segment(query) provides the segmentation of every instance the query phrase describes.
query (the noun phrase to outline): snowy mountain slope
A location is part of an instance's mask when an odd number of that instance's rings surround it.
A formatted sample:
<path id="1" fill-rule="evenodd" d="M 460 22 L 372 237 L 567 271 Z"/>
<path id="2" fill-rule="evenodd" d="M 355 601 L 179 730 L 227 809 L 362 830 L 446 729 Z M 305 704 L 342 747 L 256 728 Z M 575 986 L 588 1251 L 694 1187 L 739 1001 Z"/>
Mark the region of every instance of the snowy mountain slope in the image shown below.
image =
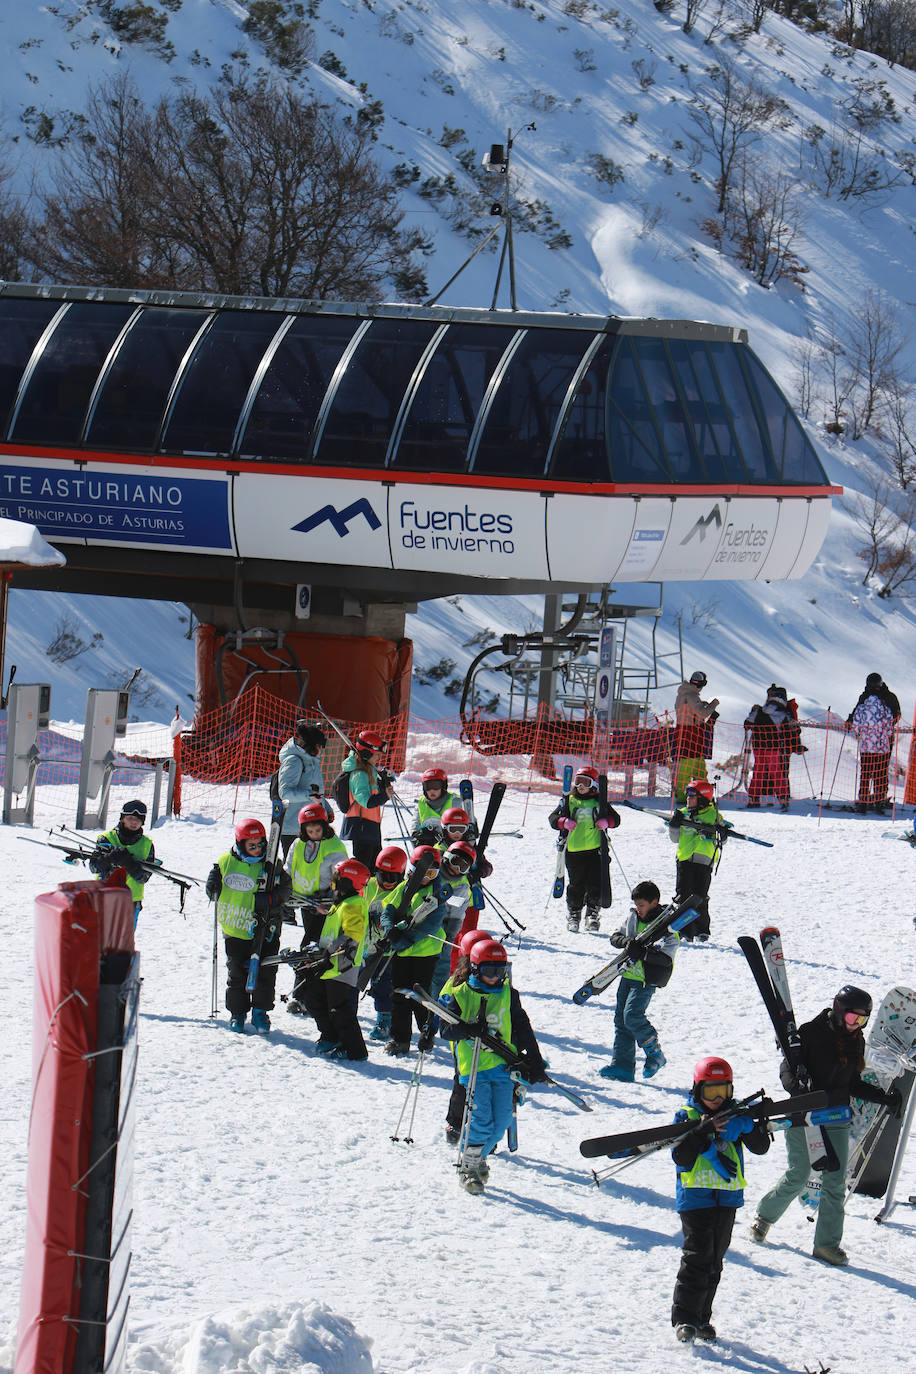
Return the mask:
<path id="1" fill-rule="evenodd" d="M 524 828 L 524 839 L 495 838 L 493 889 L 528 927 L 519 950 L 512 943 L 513 975 L 555 1077 L 586 1094 L 595 1108 L 587 1117 L 548 1089 L 534 1089 L 519 1114 L 519 1154 L 497 1156 L 487 1194 L 478 1200 L 459 1192 L 441 1127 L 450 1076 L 446 1050 L 437 1047 L 424 1073 L 411 1146 L 391 1142 L 412 1067 L 372 1049 L 366 1066 L 330 1064 L 315 1056 L 311 1027 L 277 1009 L 271 1041 L 239 1040 L 209 1019 L 211 917 L 202 895 L 190 896 L 183 921 L 168 887 L 150 884 L 138 931 L 143 973 L 130 1370 L 168 1374 L 369 1369 L 359 1351 L 368 1339 L 375 1374 L 607 1374 L 656 1374 L 701 1363 L 764 1374 L 791 1374 L 821 1362 L 839 1373 L 907 1374 L 912 1367 L 912 1212 L 904 1205 L 877 1227 L 874 1200 L 853 1199 L 846 1220 L 847 1271 L 830 1270 L 810 1259 L 812 1228 L 795 1204 L 761 1249 L 745 1235 L 753 1204 L 782 1172 L 783 1140 L 748 1164 L 749 1186 L 714 1311 L 721 1345 L 692 1352 L 675 1346 L 668 1318 L 679 1245 L 672 1167 L 664 1151 L 596 1190 L 577 1148 L 584 1136 L 668 1121 L 681 1102 L 696 1058 L 711 1051 L 730 1058 L 740 1091 L 780 1093 L 772 1032 L 734 938 L 775 920 L 783 930 L 797 1013 L 807 1020 L 848 980 L 878 995 L 895 983 L 916 984 L 912 912 L 899 894 L 912 886 L 911 848 L 881 837 L 881 822 L 759 814 L 752 829 L 775 849 L 730 844 L 713 885 L 713 947 L 682 949 L 671 981 L 649 1007 L 669 1062 L 656 1079 L 619 1087 L 597 1078 L 614 1036 L 608 996 L 577 1010 L 569 994 L 609 956 L 606 940 L 569 934 L 549 891 L 554 856 L 545 817 L 551 801 L 510 790 L 501 821 Z M 24 1223 L 22 1188 L 30 1096 L 31 900 L 72 872 L 4 829 L 0 847 L 9 881 L 0 927 L 8 955 L 0 1053 L 7 1106 L 0 1132 L 4 1208 L 0 1217 L 0 1370 L 10 1370 Z M 670 891 L 674 852 L 659 824 L 627 813 L 613 843 L 628 884 L 650 876 Z M 203 874 L 228 841 L 227 827 L 200 820 L 156 827 L 157 853 L 183 871 Z M 626 887 L 616 864 L 610 930 L 626 914 Z M 916 1194 L 916 1153 L 904 1165 L 898 1196 Z"/>

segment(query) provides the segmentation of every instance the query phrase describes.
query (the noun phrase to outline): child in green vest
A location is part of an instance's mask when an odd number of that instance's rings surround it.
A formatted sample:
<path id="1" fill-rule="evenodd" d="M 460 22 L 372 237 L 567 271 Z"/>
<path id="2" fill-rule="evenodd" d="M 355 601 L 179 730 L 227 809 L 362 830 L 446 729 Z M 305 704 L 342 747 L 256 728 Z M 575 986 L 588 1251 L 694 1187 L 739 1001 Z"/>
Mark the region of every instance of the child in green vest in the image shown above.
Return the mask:
<path id="1" fill-rule="evenodd" d="M 334 865 L 331 877 L 332 902 L 317 943 L 328 955 L 327 967 L 297 982 L 297 994 L 315 1020 L 320 1034 L 316 1050 L 329 1058 L 359 1061 L 367 1059 L 367 1051 L 357 1016 L 357 984 L 368 932 L 368 908 L 364 892 L 371 875 L 365 865 L 353 858 L 344 858 Z"/>
<path id="2" fill-rule="evenodd" d="M 670 840 L 677 844 L 676 865 L 676 900 L 683 901 L 695 896 L 698 918 L 682 930 L 681 935 L 687 942 L 708 940 L 710 929 L 708 893 L 731 823 L 725 820 L 718 810 L 713 785 L 704 778 L 695 778 L 686 785 L 686 806 L 676 809 L 668 823 Z"/>
<path id="3" fill-rule="evenodd" d="M 671 1151 L 677 1170 L 676 1204 L 682 1225 L 683 1241 L 681 1260 L 675 1287 L 671 1318 L 678 1340 L 690 1344 L 696 1339 L 714 1341 L 717 1333 L 711 1323 L 712 1308 L 730 1241 L 737 1209 L 742 1206 L 745 1183 L 743 1146 L 759 1156 L 768 1151 L 771 1140 L 764 1123 L 756 1123 L 749 1115 L 737 1114 L 717 1120 L 715 1114 L 727 1108 L 733 1097 L 733 1073 L 726 1060 L 712 1055 L 701 1058 L 694 1067 L 693 1084 L 686 1106 L 675 1114 L 674 1122 L 697 1123 Z"/>
<path id="4" fill-rule="evenodd" d="M 611 1063 L 599 1069 L 599 1077 L 629 1083 L 635 1080 L 636 1047 L 640 1047 L 646 1055 L 641 1077 L 648 1079 L 656 1075 L 667 1061 L 661 1049 L 657 1033 L 646 1013 L 656 987 L 665 986 L 669 978 L 679 940 L 677 933 L 669 932 L 641 958 L 636 958 L 618 979 L 615 1015 L 615 1035 Z M 614 947 L 625 951 L 645 928 L 661 914 L 659 887 L 652 882 L 643 880 L 633 888 L 631 895 L 634 906 L 624 927 L 610 936 L 610 942 Z"/>
<path id="5" fill-rule="evenodd" d="M 134 902 L 134 926 L 136 930 L 146 882 L 151 866 L 155 860 L 155 851 L 152 841 L 142 831 L 147 814 L 146 804 L 141 800 L 130 800 L 123 805 L 117 827 L 98 836 L 95 849 L 89 860 L 89 869 L 105 881 L 115 868 L 124 868 L 127 875 L 127 885 Z"/>

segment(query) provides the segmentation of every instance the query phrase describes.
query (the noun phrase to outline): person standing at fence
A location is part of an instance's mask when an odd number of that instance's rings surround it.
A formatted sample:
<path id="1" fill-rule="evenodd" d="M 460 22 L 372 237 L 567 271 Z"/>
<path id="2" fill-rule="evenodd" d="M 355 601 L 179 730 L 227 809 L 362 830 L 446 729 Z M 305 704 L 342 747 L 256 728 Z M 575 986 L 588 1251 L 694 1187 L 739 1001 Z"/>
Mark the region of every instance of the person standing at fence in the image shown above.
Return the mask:
<path id="1" fill-rule="evenodd" d="M 676 804 L 683 805 L 686 800 L 686 788 L 689 781 L 696 778 L 704 780 L 707 776 L 705 760 L 712 748 L 707 746 L 707 727 L 718 719 L 717 707 L 719 702 L 717 697 L 708 702 L 701 700 L 700 691 L 707 683 L 706 674 L 699 669 L 678 687 L 675 706 L 677 724 L 675 748 L 676 770 L 674 781 L 674 792 Z"/>
<path id="2" fill-rule="evenodd" d="M 300 832 L 298 815 L 302 807 L 324 795 L 324 784 L 320 757 L 328 741 L 322 729 L 301 718 L 296 724 L 294 734 L 279 750 L 279 767 L 276 777 L 277 793 L 286 805 L 281 841 L 284 860 Z"/>
<path id="3" fill-rule="evenodd" d="M 90 870 L 105 881 L 117 867 L 126 870 L 128 888 L 134 901 L 134 929 L 136 930 L 150 864 L 155 863 L 155 851 L 151 839 L 144 834 L 143 828 L 147 815 L 147 806 L 142 800 L 136 799 L 124 803 L 117 826 L 113 829 L 98 836 L 95 849 L 88 861 Z"/>
<path id="4" fill-rule="evenodd" d="M 870 807 L 879 814 L 884 814 L 888 810 L 889 768 L 895 728 L 901 714 L 899 699 L 886 685 L 878 672 L 867 675 L 864 689 L 847 720 L 847 727 L 855 733 L 858 742 L 860 775 L 856 811 L 864 815 Z"/>
<path id="5" fill-rule="evenodd" d="M 363 729 L 356 736 L 354 747 L 344 760 L 342 772 L 349 775 L 349 805 L 341 829 L 341 838 L 351 844 L 353 856 L 372 872 L 378 854 L 382 848 L 381 817 L 384 804 L 392 795 L 392 775 L 377 767 L 380 754 L 388 745 L 375 730 Z"/>
<path id="6" fill-rule="evenodd" d="M 750 734 L 754 760 L 753 772 L 748 790 L 748 809 L 760 808 L 762 797 L 774 793 L 783 812 L 788 811 L 790 798 L 788 772 L 786 762 L 792 751 L 785 748 L 787 733 L 797 739 L 798 730 L 789 708 L 786 689 L 775 685 L 770 686 L 764 705 L 754 704 L 744 722 L 744 727 Z"/>

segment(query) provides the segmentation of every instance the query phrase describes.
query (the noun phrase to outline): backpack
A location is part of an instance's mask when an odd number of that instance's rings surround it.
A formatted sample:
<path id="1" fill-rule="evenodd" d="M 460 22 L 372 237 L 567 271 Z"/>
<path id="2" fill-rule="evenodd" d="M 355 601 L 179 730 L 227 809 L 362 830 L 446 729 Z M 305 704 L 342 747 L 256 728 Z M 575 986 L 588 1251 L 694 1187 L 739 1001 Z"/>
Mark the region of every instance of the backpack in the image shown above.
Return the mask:
<path id="1" fill-rule="evenodd" d="M 342 771 L 336 776 L 331 784 L 330 793 L 341 812 L 345 815 L 351 806 L 350 781 L 350 771 Z"/>

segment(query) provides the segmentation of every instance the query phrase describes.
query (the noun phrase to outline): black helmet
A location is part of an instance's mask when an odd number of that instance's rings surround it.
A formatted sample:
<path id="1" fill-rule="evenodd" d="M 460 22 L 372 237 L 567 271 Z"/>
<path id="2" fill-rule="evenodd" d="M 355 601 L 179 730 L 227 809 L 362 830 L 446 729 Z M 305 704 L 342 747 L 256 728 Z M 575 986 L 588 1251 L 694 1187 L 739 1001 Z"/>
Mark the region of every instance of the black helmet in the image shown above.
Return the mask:
<path id="1" fill-rule="evenodd" d="M 698 670 L 691 674 L 688 680 L 691 684 L 701 688 L 707 684 L 707 676 L 702 670 Z"/>
<path id="2" fill-rule="evenodd" d="M 147 806 L 141 799 L 134 799 L 126 802 L 121 808 L 120 815 L 126 815 L 135 816 L 145 821 L 147 814 Z"/>
<path id="3" fill-rule="evenodd" d="M 845 1028 L 844 1016 L 848 1013 L 863 1016 L 867 1019 L 872 1014 L 873 1002 L 871 996 L 867 991 L 853 985 L 844 985 L 838 992 L 834 998 L 832 1006 L 832 1016 L 835 1025 Z"/>

